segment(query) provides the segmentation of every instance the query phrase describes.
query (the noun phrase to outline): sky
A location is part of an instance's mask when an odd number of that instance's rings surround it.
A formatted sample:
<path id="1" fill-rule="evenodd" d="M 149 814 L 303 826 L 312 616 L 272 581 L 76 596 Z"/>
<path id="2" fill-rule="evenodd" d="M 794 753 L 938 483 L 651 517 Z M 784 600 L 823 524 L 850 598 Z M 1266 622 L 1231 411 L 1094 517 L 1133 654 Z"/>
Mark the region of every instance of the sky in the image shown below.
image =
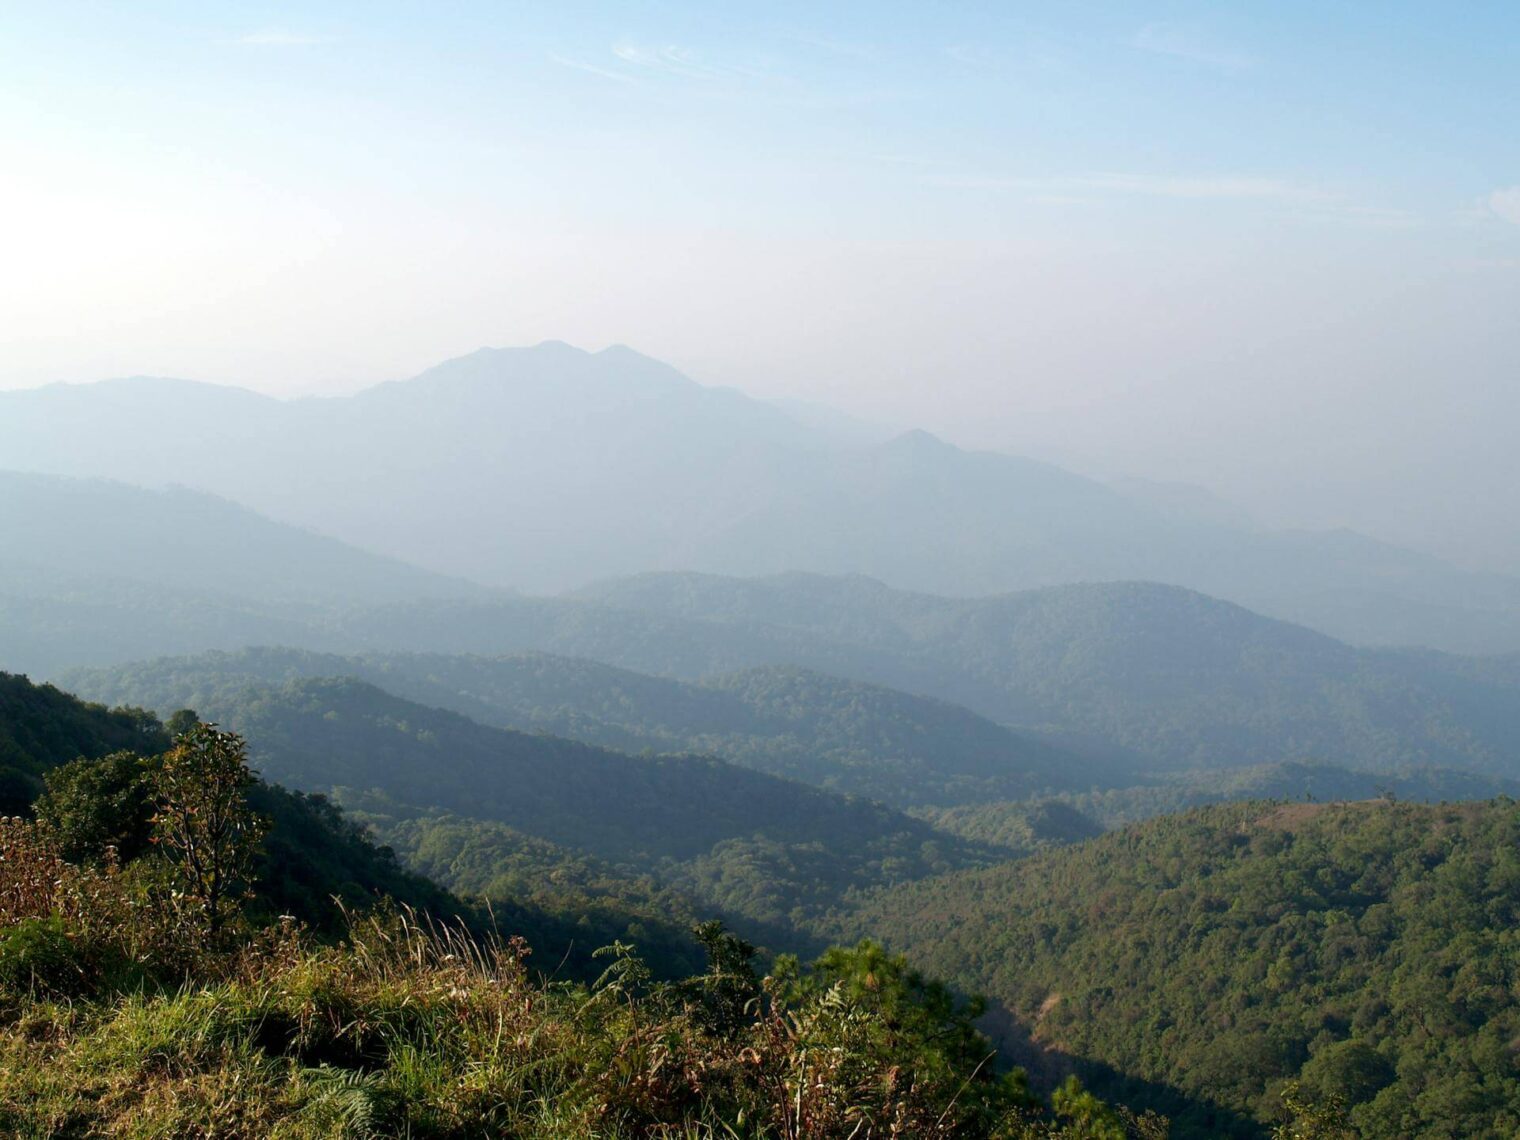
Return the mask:
<path id="1" fill-rule="evenodd" d="M 481 347 L 560 339 L 592 349 L 625 342 L 708 383 L 824 402 L 877 421 L 926 427 L 960 443 L 1037 455 L 1092 473 L 1199 482 L 1278 525 L 1350 525 L 1474 565 L 1520 571 L 1520 538 L 1510 505 L 1520 474 L 1520 32 L 1520 5 L 1502 3 L 546 4 L 0 3 L 0 387 L 138 374 L 176 375 L 285 395 L 351 391 Z"/>

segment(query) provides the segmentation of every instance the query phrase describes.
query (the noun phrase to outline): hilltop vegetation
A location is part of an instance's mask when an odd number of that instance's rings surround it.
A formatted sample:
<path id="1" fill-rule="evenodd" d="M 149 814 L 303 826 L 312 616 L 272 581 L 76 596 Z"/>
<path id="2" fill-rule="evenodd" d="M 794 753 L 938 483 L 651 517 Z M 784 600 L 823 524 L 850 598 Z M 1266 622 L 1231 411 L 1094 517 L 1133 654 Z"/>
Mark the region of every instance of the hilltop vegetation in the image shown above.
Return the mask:
<path id="1" fill-rule="evenodd" d="M 1511 1044 L 1520 1033 L 1515 987 L 1520 976 L 1520 806 L 1504 799 L 1469 805 L 1251 803 L 1214 807 L 1166 817 L 1014 863 L 909 884 L 881 893 L 853 917 L 860 929 L 883 931 L 916 963 L 1004 1001 L 1032 1032 L 1038 1047 L 1068 1057 L 1098 1088 L 1175 1110 L 1179 1136 L 1259 1135 L 1237 1112 L 1266 1122 L 1278 1117 L 1281 1092 L 1293 1081 L 1315 1102 L 1346 1104 L 1357 1136 L 1473 1138 L 1511 1136 L 1520 1126 L 1520 1073 Z"/>
<path id="2" fill-rule="evenodd" d="M 1165 1122 L 1108 1107 L 1071 1082 L 1045 1104 L 1016 1072 L 999 1075 L 972 1020 L 980 1010 L 868 942 L 828 952 L 809 968 L 783 957 L 763 979 L 753 964 L 755 949 L 710 921 L 690 932 L 705 963 L 693 974 L 662 982 L 633 946 L 617 941 L 598 952 L 591 982 L 534 979 L 526 940 L 472 932 L 471 915 L 394 908 L 411 893 L 448 908 L 455 900 L 402 871 L 328 803 L 257 782 L 240 738 L 179 713 L 167 731 L 143 713 L 129 716 L 144 741 L 173 742 L 158 756 L 120 751 L 56 762 L 73 738 L 97 745 L 122 723 L 115 715 L 7 677 L 6 738 L 28 742 L 46 785 L 32 819 L 0 819 L 0 1129 L 13 1136 L 525 1136 L 849 1138 L 895 1134 L 968 1140 L 1164 1136 Z M 380 906 L 368 916 L 329 897 L 353 885 L 347 903 Z"/>
<path id="3" fill-rule="evenodd" d="M 85 703 L 51 686 L 36 686 L 25 678 L 0 672 L 0 815 L 19 815 L 42 789 L 42 776 L 53 767 L 81 756 L 97 758 L 116 751 L 154 751 L 167 746 L 168 741 L 158 720 L 138 710 L 116 709 Z"/>
<path id="4" fill-rule="evenodd" d="M 1336 765 L 1287 761 L 1280 763 L 1230 769 L 1154 773 L 1145 783 L 1125 788 L 1101 789 L 1075 794 L 1058 794 L 1058 799 L 1108 828 L 1214 803 L 1268 799 L 1311 802 L 1361 801 L 1379 799 L 1431 802 L 1479 800 L 1520 793 L 1520 780 L 1449 769 L 1427 768 L 1357 772 Z"/>
<path id="5" fill-rule="evenodd" d="M 789 961 L 763 980 L 751 968 L 748 947 L 715 927 L 704 930 L 710 956 L 706 972 L 677 983 L 653 984 L 628 947 L 616 947 L 593 985 L 538 984 L 525 966 L 530 948 L 520 941 L 481 944 L 451 930 L 374 920 L 354 926 L 337 947 L 278 932 L 220 961 L 202 961 L 185 986 L 83 993 L 64 1005 L 37 988 L 0 983 L 0 1128 L 17 1137 L 173 1135 L 248 1138 L 515 1136 L 525 1140 L 814 1137 L 823 1140 L 896 1135 L 959 1140 L 1164 1137 L 1164 1121 L 1110 1108 L 1071 1082 L 1044 1105 L 1015 1073 L 1000 1077 L 985 1064 L 988 1046 L 969 1022 L 976 1009 L 870 945 L 831 952 L 805 971 Z"/>

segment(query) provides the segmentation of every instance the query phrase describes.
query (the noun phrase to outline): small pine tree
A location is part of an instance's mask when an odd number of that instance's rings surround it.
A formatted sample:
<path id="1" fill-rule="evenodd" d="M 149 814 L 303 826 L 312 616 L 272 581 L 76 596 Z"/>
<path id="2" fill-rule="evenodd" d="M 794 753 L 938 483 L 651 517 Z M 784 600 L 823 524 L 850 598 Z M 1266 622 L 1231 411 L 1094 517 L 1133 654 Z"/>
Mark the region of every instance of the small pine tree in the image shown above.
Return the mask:
<path id="1" fill-rule="evenodd" d="M 247 763 L 245 741 L 235 733 L 219 731 L 215 725 L 198 722 L 179 735 L 157 774 L 157 811 L 153 819 L 153 841 L 173 864 L 181 894 L 195 909 L 202 938 L 207 945 L 218 943 L 248 890 L 255 856 L 268 823 L 251 810 L 246 796 L 255 779 Z"/>

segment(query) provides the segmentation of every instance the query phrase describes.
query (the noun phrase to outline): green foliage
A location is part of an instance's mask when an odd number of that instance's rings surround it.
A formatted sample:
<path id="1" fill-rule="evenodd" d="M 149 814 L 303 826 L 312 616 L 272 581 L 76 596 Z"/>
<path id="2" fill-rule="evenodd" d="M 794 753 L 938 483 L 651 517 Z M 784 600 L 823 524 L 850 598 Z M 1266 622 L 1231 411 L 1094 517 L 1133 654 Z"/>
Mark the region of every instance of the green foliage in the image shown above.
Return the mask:
<path id="1" fill-rule="evenodd" d="M 948 808 L 921 808 L 912 813 L 942 830 L 965 839 L 1023 854 L 1084 841 L 1102 833 L 1103 827 L 1070 805 L 1058 800 L 1039 800 L 1030 802 L 992 802 Z"/>
<path id="2" fill-rule="evenodd" d="M 1292 1082 L 1284 1088 L 1282 1095 L 1285 1118 L 1272 1132 L 1273 1140 L 1357 1140 L 1360 1134 L 1349 1121 L 1343 1102 L 1333 1095 L 1316 1100 L 1306 1098 L 1297 1082 Z"/>
<path id="3" fill-rule="evenodd" d="M 108 710 L 102 706 L 84 703 L 50 685 L 34 685 L 24 677 L 0 673 L 0 815 L 22 814 L 29 810 L 30 801 L 41 791 L 41 776 L 51 768 L 80 756 L 97 757 L 120 751 L 146 753 L 160 751 L 169 741 L 155 718 L 139 709 Z"/>
<path id="4" fill-rule="evenodd" d="M 74 862 L 99 862 L 111 855 L 124 862 L 134 859 L 147 850 L 151 838 L 157 764 L 131 752 L 117 752 L 95 759 L 82 756 L 49 771 L 44 775 L 45 791 L 33 806 L 38 819 L 48 827 L 64 858 Z"/>
<path id="5" fill-rule="evenodd" d="M 854 947 L 831 947 L 805 974 L 797 971 L 794 960 L 778 963 L 779 993 L 784 1002 L 799 1004 L 817 1000 L 838 1001 L 864 1013 L 877 1048 L 890 1053 L 910 1044 L 916 1051 L 911 1059 L 917 1079 L 933 1074 L 947 1079 L 951 1072 L 968 1072 L 990 1065 L 993 1054 L 986 1040 L 975 1029 L 972 1022 L 986 1010 L 982 999 L 959 1000 L 948 987 L 910 967 L 905 957 L 888 954 L 881 946 L 866 939 Z"/>
<path id="6" fill-rule="evenodd" d="M 88 975 L 79 947 L 70 935 L 61 917 L 53 915 L 46 918 L 24 919 L 0 930 L 0 994 L 12 995 L 30 993 L 51 996 L 67 996 L 83 989 Z"/>
<path id="7" fill-rule="evenodd" d="M 1520 1129 L 1520 1075 L 1510 1043 L 1520 1037 L 1520 1007 L 1513 998 L 1520 958 L 1520 808 L 1504 799 L 1485 804 L 1430 806 L 1383 802 L 1343 805 L 1261 803 L 1211 808 L 1161 819 L 995 869 L 955 874 L 893 889 L 869 901 L 852 920 L 859 929 L 885 931 L 923 967 L 991 994 L 1021 1015 L 1043 1047 L 1078 1058 L 1099 1092 L 1124 1086 L 1128 1099 L 1147 1101 L 1137 1082 L 1151 1082 L 1150 1102 L 1176 1112 L 1180 1135 L 1255 1134 L 1206 1106 L 1274 1120 L 1281 1085 L 1297 1080 L 1306 1103 L 1343 1103 L 1355 1128 L 1367 1136 L 1500 1137 Z M 1159 1091 L 1169 1087 L 1194 1100 L 1193 1109 Z"/>
<path id="8" fill-rule="evenodd" d="M 871 947 L 839 952 L 808 972 L 791 965 L 787 980 L 762 983 L 747 968 L 750 948 L 713 926 L 699 932 L 714 954 L 706 975 L 678 984 L 657 984 L 626 945 L 608 948 L 613 966 L 593 985 L 536 984 L 525 968 L 523 943 L 473 939 L 456 927 L 430 926 L 403 913 L 355 922 L 339 945 L 319 945 L 286 928 L 199 966 L 190 984 L 117 996 L 81 993 L 66 1007 L 26 993 L 15 1016 L 0 1024 L 0 1122 L 15 1135 L 387 1136 L 511 1136 L 531 1140 L 566 1140 L 570 1137 L 841 1140 L 898 1135 L 937 1140 L 1000 1140 L 1098 1136 L 1082 1122 L 1110 1111 L 1068 1090 L 1055 1113 L 1044 1108 L 1016 1075 L 998 1076 L 983 1061 L 991 1050 L 942 991 Z"/>
<path id="9" fill-rule="evenodd" d="M 247 796 L 255 781 L 247 762 L 246 745 L 238 734 L 220 731 L 213 724 L 197 723 L 177 738 L 152 775 L 156 804 L 151 841 L 164 853 L 174 870 L 179 893 L 196 912 L 202 937 L 214 944 L 237 913 L 242 899 L 248 896 L 258 845 L 269 824 L 252 811 Z"/>

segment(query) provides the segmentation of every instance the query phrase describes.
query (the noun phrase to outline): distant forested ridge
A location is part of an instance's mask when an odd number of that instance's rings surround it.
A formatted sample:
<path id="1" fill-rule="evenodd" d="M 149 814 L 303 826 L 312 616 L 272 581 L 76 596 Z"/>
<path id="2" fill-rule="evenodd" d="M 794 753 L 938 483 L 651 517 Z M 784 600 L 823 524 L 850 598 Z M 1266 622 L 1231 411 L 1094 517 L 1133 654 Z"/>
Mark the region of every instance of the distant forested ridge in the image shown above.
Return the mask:
<path id="1" fill-rule="evenodd" d="M 1100 742 L 1156 767 L 1222 767 L 1307 759 L 1375 770 L 1427 765 L 1520 774 L 1520 673 L 1510 659 L 1468 659 L 1427 652 L 1357 649 L 1321 635 L 1190 591 L 1147 583 L 1076 585 L 982 599 L 954 599 L 896 591 L 870 580 L 793 575 L 753 580 L 670 573 L 600 585 L 582 596 L 632 613 L 728 631 L 733 642 L 787 647 L 792 659 L 818 669 L 952 700 L 995 720 L 1059 733 L 1076 742 Z"/>
<path id="2" fill-rule="evenodd" d="M 255 764 L 270 778 L 374 808 L 378 820 L 414 820 L 394 837 L 410 849 L 441 840 L 416 833 L 446 827 L 470 842 L 462 858 L 479 863 L 481 846 L 499 849 L 504 837 L 516 832 L 620 866 L 622 875 L 654 874 L 720 913 L 785 937 L 835 911 L 861 890 L 989 861 L 1001 854 L 952 836 L 875 801 L 832 793 L 707 757 L 689 755 L 633 756 L 554 737 L 483 726 L 458 714 L 409 702 L 353 678 L 302 679 L 276 685 L 235 679 L 199 689 L 187 673 L 183 691 L 156 690 L 157 700 L 168 705 L 199 701 L 199 710 L 249 737 Z M 439 874 L 450 885 L 478 884 L 478 875 Z"/>
<path id="3" fill-rule="evenodd" d="M 249 683 L 281 683 L 298 679 L 351 676 L 408 699 L 458 712 L 485 724 L 564 737 L 627 752 L 712 754 L 751 768 L 841 792 L 865 795 L 900 807 L 1017 798 L 1055 791 L 1084 791 L 1122 781 L 1130 773 L 1099 758 L 1075 754 L 1035 735 L 1017 732 L 946 702 L 792 667 L 763 666 L 693 682 L 648 675 L 584 660 L 534 652 L 510 656 L 380 653 L 346 656 L 277 649 L 254 649 L 67 673 L 68 682 L 85 693 L 162 708 L 192 697 L 205 703 Z"/>
<path id="4" fill-rule="evenodd" d="M 792 575 L 760 580 L 660 574 L 606 585 L 584 600 L 515 599 L 487 604 L 443 602 L 350 615 L 328 639 L 393 649 L 368 652 L 361 663 L 237 660 L 206 668 L 269 670 L 292 676 L 356 670 L 425 702 L 447 705 L 498 723 L 537 723 L 621 747 L 713 744 L 760 763 L 762 750 L 745 740 L 744 718 L 767 713 L 756 707 L 714 729 L 719 699 L 647 677 L 637 680 L 583 665 L 554 662 L 408 661 L 394 646 L 451 656 L 493 657 L 536 650 L 600 661 L 624 670 L 694 681 L 770 665 L 801 669 L 951 702 L 1079 760 L 1046 764 L 1057 772 L 1080 768 L 1083 785 L 1103 784 L 1112 771 L 1208 769 L 1299 761 L 1386 772 L 1435 767 L 1520 776 L 1520 668 L 1509 658 L 1472 659 L 1427 652 L 1362 650 L 1188 591 L 1145 584 L 1073 586 L 989 599 L 952 599 L 896 592 L 869 580 Z M 813 724 L 800 736 L 808 752 L 845 761 L 869 735 L 849 728 L 820 682 L 809 683 L 833 725 Z M 69 674 L 69 682 L 116 699 L 143 699 L 107 675 Z M 775 673 L 725 683 L 741 701 L 764 703 Z M 963 718 L 952 732 L 960 747 L 990 730 Z M 764 764 L 785 766 L 793 761 L 774 754 Z M 1041 748 L 1022 752 L 1034 763 Z"/>
<path id="5" fill-rule="evenodd" d="M 1177 1136 L 1254 1135 L 1252 1128 L 1228 1123 L 1232 1111 L 1270 1122 L 1290 1081 L 1323 1103 L 1346 1104 L 1357 1134 L 1372 1137 L 1509 1138 L 1520 1128 L 1520 1072 L 1513 1044 L 1520 1030 L 1520 804 L 1508 798 L 1465 805 L 1258 803 L 1212 807 L 1158 819 L 1018 862 L 912 883 L 880 893 L 852 917 L 859 928 L 884 932 L 917 963 L 1005 1002 L 1032 1032 L 1036 1047 L 1070 1057 L 1098 1086 L 1176 1109 Z"/>

